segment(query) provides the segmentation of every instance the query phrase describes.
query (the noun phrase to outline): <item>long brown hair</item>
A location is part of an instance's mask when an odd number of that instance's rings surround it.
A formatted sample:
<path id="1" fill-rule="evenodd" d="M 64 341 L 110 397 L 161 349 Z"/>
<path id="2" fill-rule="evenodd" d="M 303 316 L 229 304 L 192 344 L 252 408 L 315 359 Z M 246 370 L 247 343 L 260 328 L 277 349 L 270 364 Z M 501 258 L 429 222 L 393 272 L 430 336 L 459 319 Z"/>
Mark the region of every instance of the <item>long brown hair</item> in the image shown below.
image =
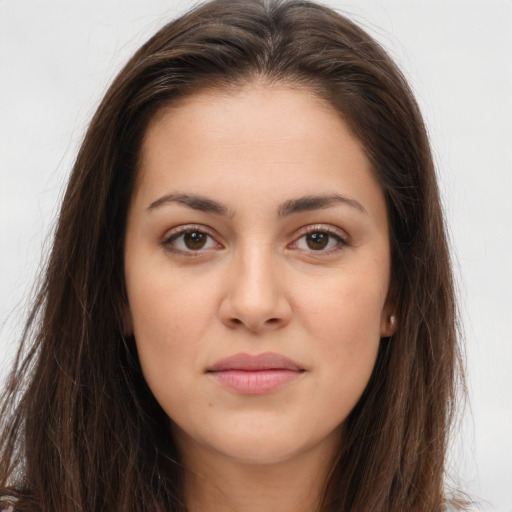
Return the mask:
<path id="1" fill-rule="evenodd" d="M 126 214 L 133 188 L 142 136 L 155 113 L 174 100 L 206 88 L 232 88 L 257 80 L 309 88 L 336 108 L 362 142 L 387 201 L 391 229 L 393 294 L 399 331 L 389 339 L 382 339 L 375 370 L 364 394 L 346 422 L 347 439 L 329 478 L 323 511 L 436 512 L 444 509 L 444 462 L 460 367 L 457 347 L 456 316 L 450 261 L 436 179 L 427 135 L 418 107 L 402 74 L 378 44 L 345 17 L 325 7 L 302 0 L 212 0 L 165 26 L 137 51 L 112 84 L 92 120 L 76 160 L 63 201 L 47 269 L 23 336 L 23 341 L 1 405 L 0 507 L 11 504 L 19 511 L 184 511 L 181 489 L 182 468 L 162 410 L 142 378 L 133 338 L 123 336 L 123 313 L 126 303 L 123 273 L 123 247 Z"/>

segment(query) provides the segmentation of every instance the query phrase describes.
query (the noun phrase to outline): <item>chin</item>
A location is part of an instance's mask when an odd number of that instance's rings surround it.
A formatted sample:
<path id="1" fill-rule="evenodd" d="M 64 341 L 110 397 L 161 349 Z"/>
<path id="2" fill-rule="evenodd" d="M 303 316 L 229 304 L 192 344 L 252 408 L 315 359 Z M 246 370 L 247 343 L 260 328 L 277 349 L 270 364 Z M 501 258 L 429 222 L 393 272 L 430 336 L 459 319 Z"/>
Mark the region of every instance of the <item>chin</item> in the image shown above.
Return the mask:
<path id="1" fill-rule="evenodd" d="M 235 428 L 231 428 L 226 431 L 216 430 L 213 436 L 207 436 L 196 439 L 202 450 L 206 450 L 216 457 L 220 457 L 233 463 L 251 466 L 265 466 L 283 463 L 294 460 L 296 461 L 314 451 L 322 444 L 326 449 L 326 453 L 332 453 L 340 437 L 340 427 L 331 432 L 309 432 L 298 426 L 281 426 L 274 423 L 269 425 L 258 425 L 257 427 L 249 425 L 239 425 Z"/>
<path id="2" fill-rule="evenodd" d="M 245 443 L 239 443 L 235 445 L 231 445 L 223 450 L 225 455 L 234 462 L 245 465 L 273 465 L 285 462 L 292 459 L 296 458 L 303 450 L 307 450 L 307 447 L 297 446 L 285 446 L 275 440 L 263 439 L 253 440 L 251 442 Z"/>

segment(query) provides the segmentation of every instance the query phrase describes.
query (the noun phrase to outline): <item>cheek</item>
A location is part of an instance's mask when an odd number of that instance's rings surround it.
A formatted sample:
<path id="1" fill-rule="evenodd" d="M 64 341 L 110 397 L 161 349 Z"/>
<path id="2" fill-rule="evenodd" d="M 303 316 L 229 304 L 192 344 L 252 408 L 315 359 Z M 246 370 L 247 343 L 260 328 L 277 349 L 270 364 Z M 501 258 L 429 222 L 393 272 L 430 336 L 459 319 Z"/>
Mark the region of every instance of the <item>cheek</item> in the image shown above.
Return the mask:
<path id="1" fill-rule="evenodd" d="M 366 274 L 364 280 L 355 272 L 350 275 L 330 280 L 327 286 L 321 289 L 311 287 L 310 292 L 302 296 L 301 308 L 303 312 L 302 320 L 315 345 L 313 353 L 315 365 L 323 369 L 322 376 L 326 389 L 332 389 L 333 398 L 353 406 L 363 391 L 372 373 L 380 343 L 381 318 L 387 291 L 387 282 L 382 278 L 382 274 Z"/>
<path id="2" fill-rule="evenodd" d="M 192 337 L 203 328 L 205 319 L 211 315 L 212 291 L 211 283 L 207 282 L 204 275 L 195 275 L 191 272 L 185 273 L 170 269 L 168 263 L 164 260 L 163 264 L 141 265 L 132 265 L 136 270 L 131 274 L 127 274 L 127 287 L 130 309 L 133 319 L 135 335 L 141 338 L 147 338 L 149 342 L 159 342 L 168 343 L 170 339 Z"/>
<path id="3" fill-rule="evenodd" d="M 329 280 L 324 287 L 310 287 L 308 292 L 302 294 L 300 308 L 303 312 L 303 321 L 308 324 L 308 329 L 320 341 L 330 344 L 338 345 L 340 341 L 348 345 L 380 339 L 380 327 L 382 313 L 386 296 L 386 287 L 375 285 L 376 280 L 369 278 L 367 283 L 356 276 Z"/>
<path id="4" fill-rule="evenodd" d="M 181 387 L 187 376 L 185 369 L 192 371 L 201 367 L 201 341 L 205 338 L 204 334 L 215 317 L 213 287 L 206 284 L 200 277 L 181 279 L 178 272 L 170 273 L 168 269 L 161 269 L 156 265 L 144 268 L 143 275 L 127 275 L 127 288 L 135 338 L 140 361 L 144 375 L 151 389 L 157 396 L 159 387 L 167 386 L 170 382 L 162 382 L 162 375 L 165 381 L 172 380 L 172 385 Z"/>

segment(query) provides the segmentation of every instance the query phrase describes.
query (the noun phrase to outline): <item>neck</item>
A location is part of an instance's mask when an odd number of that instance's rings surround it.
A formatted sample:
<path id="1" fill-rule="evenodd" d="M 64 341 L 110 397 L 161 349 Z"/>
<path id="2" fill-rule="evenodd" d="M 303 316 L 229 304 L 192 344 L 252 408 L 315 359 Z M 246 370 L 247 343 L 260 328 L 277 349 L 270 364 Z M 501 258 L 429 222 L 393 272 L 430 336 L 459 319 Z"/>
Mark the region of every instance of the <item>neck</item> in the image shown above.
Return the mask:
<path id="1" fill-rule="evenodd" d="M 332 449 L 327 452 L 319 446 L 287 460 L 265 464 L 242 462 L 197 448 L 202 453 L 186 453 L 184 459 L 186 468 L 184 484 L 185 500 L 188 512 L 262 512 L 319 512 L 325 491 L 325 487 L 333 462 Z M 192 463 L 199 460 L 201 465 Z"/>

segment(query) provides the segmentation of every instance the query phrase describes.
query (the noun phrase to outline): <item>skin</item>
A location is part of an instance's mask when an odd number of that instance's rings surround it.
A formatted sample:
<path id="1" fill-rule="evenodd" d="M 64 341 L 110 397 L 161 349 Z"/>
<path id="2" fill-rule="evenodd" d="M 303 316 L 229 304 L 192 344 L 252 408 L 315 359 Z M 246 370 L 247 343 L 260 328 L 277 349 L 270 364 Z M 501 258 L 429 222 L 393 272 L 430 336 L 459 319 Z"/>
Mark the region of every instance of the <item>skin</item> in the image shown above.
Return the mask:
<path id="1" fill-rule="evenodd" d="M 186 467 L 185 494 L 189 511 L 266 510 L 315 511 L 330 466 L 343 438 L 343 423 L 368 384 L 381 338 L 393 334 L 392 305 L 388 298 L 390 274 L 390 247 L 385 199 L 364 151 L 338 113 L 308 90 L 256 83 L 236 91 L 208 91 L 199 93 L 159 113 L 149 126 L 142 148 L 140 171 L 128 215 L 125 248 L 125 274 L 129 305 L 125 330 L 134 333 L 143 373 L 154 395 L 171 420 L 171 428 Z M 257 354 L 273 352 L 297 362 L 303 370 L 299 378 L 271 392 L 246 396 L 224 387 L 206 371 L 219 360 L 240 353 Z M 280 216 L 283 204 L 304 196 L 334 194 L 350 199 Z M 228 214 L 199 210 L 182 202 L 162 199 L 170 194 L 197 195 L 225 205 Z M 191 244 L 181 233 L 186 229 L 202 233 L 203 246 Z M 315 244 L 311 233 L 322 234 L 328 245 Z"/>

